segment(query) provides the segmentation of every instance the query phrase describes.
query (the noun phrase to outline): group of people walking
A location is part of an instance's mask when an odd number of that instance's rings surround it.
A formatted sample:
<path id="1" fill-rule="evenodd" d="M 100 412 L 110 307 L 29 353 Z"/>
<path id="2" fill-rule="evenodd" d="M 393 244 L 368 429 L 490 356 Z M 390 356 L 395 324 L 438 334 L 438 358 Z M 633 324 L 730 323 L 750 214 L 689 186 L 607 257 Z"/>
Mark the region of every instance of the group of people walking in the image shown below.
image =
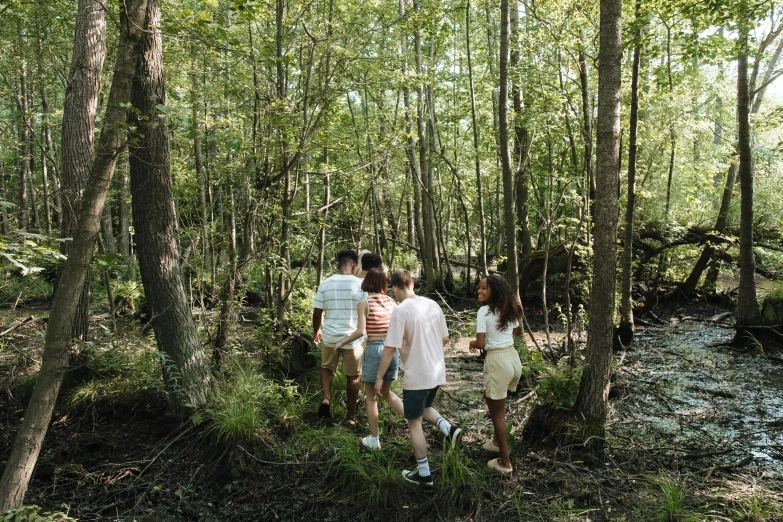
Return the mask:
<path id="1" fill-rule="evenodd" d="M 321 370 L 322 401 L 317 412 L 320 418 L 331 418 L 331 392 L 334 375 L 341 359 L 346 377 L 347 395 L 347 425 L 354 426 L 360 389 L 364 385 L 370 434 L 360 441 L 369 450 L 380 450 L 378 399 L 382 399 L 408 423 L 411 444 L 417 463 L 417 469 L 402 471 L 404 479 L 415 484 L 432 486 L 423 421 L 437 425 L 452 446 L 460 443 L 463 430 L 450 422 L 432 407 L 438 388 L 446 383 L 445 347 L 449 344 L 449 334 L 444 314 L 436 302 L 415 293 L 413 276 L 406 270 L 395 270 L 387 277 L 380 255 L 366 251 L 359 254 L 351 250 L 344 250 L 337 253 L 337 272 L 319 284 L 313 304 L 314 343 L 321 346 L 322 359 Z M 513 336 L 522 334 L 519 322 L 523 311 L 517 297 L 503 278 L 492 275 L 480 279 L 477 299 L 483 306 L 478 310 L 476 339 L 470 341 L 470 350 L 485 352 L 484 371 L 484 395 L 494 427 L 494 437 L 482 447 L 501 456 L 488 461 L 488 467 L 502 474 L 510 474 L 512 470 L 506 434 L 505 400 L 509 391 L 514 391 L 521 376 L 521 363 L 513 344 Z M 399 368 L 403 371 L 402 399 L 391 390 L 392 382 L 397 379 Z M 387 294 L 391 288 L 394 300 Z"/>

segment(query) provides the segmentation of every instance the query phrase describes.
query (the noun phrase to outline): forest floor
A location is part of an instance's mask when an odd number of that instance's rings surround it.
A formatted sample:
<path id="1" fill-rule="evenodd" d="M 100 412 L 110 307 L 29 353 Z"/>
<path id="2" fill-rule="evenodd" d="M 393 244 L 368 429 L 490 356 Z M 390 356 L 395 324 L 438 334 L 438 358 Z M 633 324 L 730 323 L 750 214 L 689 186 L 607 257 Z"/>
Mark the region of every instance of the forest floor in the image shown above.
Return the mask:
<path id="1" fill-rule="evenodd" d="M 686 521 L 729 520 L 768 521 L 783 520 L 783 365 L 778 357 L 758 351 L 738 351 L 728 345 L 734 330 L 714 317 L 723 311 L 707 304 L 690 304 L 659 315 L 665 324 L 639 328 L 633 350 L 616 354 L 605 457 L 595 460 L 575 447 L 532 449 L 519 440 L 512 454 L 513 478 L 494 476 L 485 469 L 490 456 L 480 449 L 492 432 L 481 395 L 481 362 L 467 350 L 467 337 L 458 337 L 447 350 L 448 381 L 434 406 L 466 430 L 460 450 L 443 449 L 442 436 L 434 429 L 428 432 L 437 488 L 421 491 L 401 481 L 399 471 L 413 466 L 404 423 L 382 410 L 382 452 L 371 453 L 358 448 L 365 429 L 355 432 L 339 424 L 323 426 L 310 414 L 281 428 L 266 430 L 252 441 L 216 442 L 203 424 L 181 423 L 165 415 L 165 398 L 151 390 L 130 400 L 117 397 L 88 402 L 66 392 L 56 412 L 25 501 L 51 511 L 62 511 L 79 520 L 145 521 L 378 520 Z M 46 310 L 3 311 L 0 332 L 33 316 L 14 331 L 0 334 L 0 463 L 4 464 L 23 414 L 31 378 L 40 358 Z M 104 319 L 93 323 L 93 345 L 135 344 L 153 353 L 151 334 L 140 335 L 138 325 L 118 323 L 116 333 Z M 508 411 L 516 433 L 536 400 L 526 390 L 509 400 Z M 238 343 L 253 343 L 252 327 L 238 325 L 234 333 Z M 453 330 L 470 330 L 469 313 L 454 315 Z M 317 393 L 305 393 L 309 408 L 317 403 Z"/>

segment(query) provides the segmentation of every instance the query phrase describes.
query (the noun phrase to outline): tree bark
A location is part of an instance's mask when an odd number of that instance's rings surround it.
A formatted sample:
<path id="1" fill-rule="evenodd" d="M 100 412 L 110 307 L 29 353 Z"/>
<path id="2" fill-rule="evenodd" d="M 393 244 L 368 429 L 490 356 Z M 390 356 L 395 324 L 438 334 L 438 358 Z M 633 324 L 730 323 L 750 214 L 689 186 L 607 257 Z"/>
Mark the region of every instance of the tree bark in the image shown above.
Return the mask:
<path id="1" fill-rule="evenodd" d="M 106 52 L 106 12 L 100 0 L 79 0 L 74 37 L 73 56 L 66 90 L 63 113 L 61 151 L 62 158 L 61 187 L 63 202 L 61 221 L 62 237 L 73 238 L 82 196 L 93 161 L 95 124 L 102 69 Z M 74 318 L 73 338 L 84 340 L 88 330 L 90 287 L 90 278 L 88 274 Z M 63 253 L 68 254 L 68 242 L 63 242 Z"/>
<path id="2" fill-rule="evenodd" d="M 142 26 L 145 31 L 140 59 L 137 64 L 131 101 L 137 112 L 132 119 L 140 134 L 130 143 L 130 175 L 134 228 L 137 239 L 140 272 L 147 302 L 152 316 L 151 321 L 160 350 L 163 373 L 169 392 L 169 399 L 175 411 L 181 413 L 203 406 L 211 395 L 213 386 L 209 364 L 194 322 L 182 279 L 176 219 L 171 185 L 169 144 L 167 122 L 161 119 L 157 106 L 166 104 L 163 72 L 162 45 L 160 29 L 160 9 L 157 0 L 150 0 L 147 4 L 145 21 Z"/>
<path id="3" fill-rule="evenodd" d="M 23 231 L 27 231 L 29 227 L 30 216 L 28 206 L 29 192 L 28 194 L 30 171 L 31 152 L 30 141 L 30 117 L 29 98 L 27 84 L 27 67 L 22 48 L 22 40 L 25 36 L 23 29 L 19 27 L 20 52 L 19 77 L 19 91 L 17 95 L 17 108 L 19 112 L 19 149 L 20 153 L 19 172 L 19 199 L 18 226 Z"/>
<path id="4" fill-rule="evenodd" d="M 597 140 L 597 165 L 594 234 L 594 277 L 590 294 L 589 335 L 585 364 L 575 407 L 576 412 L 586 424 L 591 434 L 604 437 L 613 339 L 617 250 L 616 242 L 618 214 L 617 209 L 619 154 L 620 150 L 620 119 L 622 40 L 621 0 L 600 0 L 600 30 Z M 604 440 L 595 437 L 593 441 Z"/>
<path id="5" fill-rule="evenodd" d="M 590 105 L 590 101 L 587 66 L 586 57 L 584 51 L 580 49 L 578 57 L 583 119 L 582 124 L 582 133 L 584 145 L 583 155 L 584 171 L 587 179 L 589 203 L 589 208 L 592 214 L 592 209 L 596 194 L 596 185 L 595 174 L 593 164 L 593 133 L 592 110 Z"/>
<path id="6" fill-rule="evenodd" d="M 47 329 L 41 370 L 20 429 L 15 439 L 0 485 L 0 512 L 17 508 L 22 505 L 25 491 L 28 485 L 44 440 L 68 363 L 72 334 L 71 327 L 99 231 L 100 216 L 116 162 L 124 142 L 124 124 L 127 112 L 119 105 L 128 100 L 141 38 L 145 0 L 126 0 L 121 16 L 121 33 L 114 75 L 95 160 L 92 165 L 83 204 L 80 209 L 76 233 L 55 294 Z"/>
<path id="7" fill-rule="evenodd" d="M 509 138 L 508 95 L 509 73 L 509 35 L 510 31 L 509 8 L 509 0 L 501 0 L 500 53 L 500 59 L 499 76 L 500 80 L 499 99 L 500 150 L 504 195 L 503 199 L 506 245 L 507 264 L 506 277 L 512 288 L 513 294 L 519 297 L 519 284 L 518 261 L 516 239 L 516 225 L 514 191 L 514 174 L 511 163 L 511 155 Z"/>
<path id="8" fill-rule="evenodd" d="M 470 0 L 466 1 L 466 49 L 468 69 L 471 110 L 471 117 L 473 133 L 474 161 L 476 182 L 477 200 L 477 205 L 479 217 L 479 241 L 478 264 L 481 276 L 487 276 L 487 250 L 486 227 L 486 220 L 484 208 L 482 178 L 480 164 L 480 146 L 479 131 L 476 114 L 475 94 L 472 61 L 470 27 Z"/>
<path id="9" fill-rule="evenodd" d="M 516 225 L 522 256 L 529 256 L 533 250 L 532 237 L 530 232 L 528 203 L 529 195 L 529 187 L 528 160 L 531 144 L 530 132 L 524 119 L 524 97 L 520 80 L 512 81 L 512 100 L 514 111 L 514 154 L 513 158 L 517 163 L 515 175 L 516 217 Z M 517 0 L 512 0 L 510 17 L 511 21 L 511 35 L 510 68 L 515 71 L 519 68 L 520 58 L 519 10 Z"/>
<path id="10" fill-rule="evenodd" d="M 635 9 L 634 45 L 632 71 L 631 100 L 631 106 L 629 128 L 629 139 L 627 193 L 622 263 L 621 297 L 619 335 L 624 345 L 630 344 L 634 337 L 634 322 L 632 296 L 632 269 L 633 255 L 632 251 L 633 233 L 636 192 L 636 176 L 638 141 L 639 100 L 639 76 L 641 53 L 641 20 L 640 16 L 641 0 L 636 0 Z"/>
<path id="11" fill-rule="evenodd" d="M 757 313 L 755 278 L 755 260 L 753 252 L 753 219 L 754 177 L 752 159 L 750 127 L 750 96 L 748 80 L 748 35 L 749 31 L 747 15 L 748 11 L 747 0 L 743 0 L 741 4 L 739 24 L 739 45 L 737 89 L 738 149 L 739 160 L 738 167 L 741 194 L 740 215 L 740 281 L 736 320 L 739 327 L 751 326 Z"/>

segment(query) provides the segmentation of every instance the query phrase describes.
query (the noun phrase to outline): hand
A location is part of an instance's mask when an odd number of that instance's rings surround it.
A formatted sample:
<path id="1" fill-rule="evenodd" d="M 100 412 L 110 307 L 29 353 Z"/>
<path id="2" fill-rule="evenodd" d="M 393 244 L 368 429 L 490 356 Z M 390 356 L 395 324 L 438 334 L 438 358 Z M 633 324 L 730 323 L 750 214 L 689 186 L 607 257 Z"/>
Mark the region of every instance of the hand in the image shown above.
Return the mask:
<path id="1" fill-rule="evenodd" d="M 476 340 L 471 340 L 469 343 L 469 351 L 472 353 L 480 352 L 480 348 L 479 348 L 474 345 L 475 341 Z"/>
<path id="2" fill-rule="evenodd" d="M 341 340 L 335 344 L 335 349 L 341 349 L 345 344 L 344 340 Z"/>
<path id="3" fill-rule="evenodd" d="M 381 379 L 377 379 L 375 383 L 375 392 L 376 396 L 381 397 L 382 397 L 382 392 L 383 380 Z"/>
<path id="4" fill-rule="evenodd" d="M 320 329 L 316 332 L 316 333 L 314 337 L 313 342 L 315 345 L 319 345 L 321 343 L 322 333 Z"/>

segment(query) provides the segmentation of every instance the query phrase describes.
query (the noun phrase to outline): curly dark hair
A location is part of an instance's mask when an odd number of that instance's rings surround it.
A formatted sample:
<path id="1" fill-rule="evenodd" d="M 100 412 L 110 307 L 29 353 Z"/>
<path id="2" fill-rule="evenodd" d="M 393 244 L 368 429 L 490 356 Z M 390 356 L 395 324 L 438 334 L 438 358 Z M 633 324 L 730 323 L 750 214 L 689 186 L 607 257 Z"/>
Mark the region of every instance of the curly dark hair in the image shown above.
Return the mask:
<path id="1" fill-rule="evenodd" d="M 519 299 L 515 296 L 508 282 L 502 277 L 495 275 L 490 275 L 484 278 L 490 291 L 490 295 L 486 304 L 489 308 L 490 312 L 494 313 L 498 318 L 497 323 L 498 330 L 502 331 L 507 329 L 512 322 L 519 321 L 521 325 L 523 311 Z"/>

